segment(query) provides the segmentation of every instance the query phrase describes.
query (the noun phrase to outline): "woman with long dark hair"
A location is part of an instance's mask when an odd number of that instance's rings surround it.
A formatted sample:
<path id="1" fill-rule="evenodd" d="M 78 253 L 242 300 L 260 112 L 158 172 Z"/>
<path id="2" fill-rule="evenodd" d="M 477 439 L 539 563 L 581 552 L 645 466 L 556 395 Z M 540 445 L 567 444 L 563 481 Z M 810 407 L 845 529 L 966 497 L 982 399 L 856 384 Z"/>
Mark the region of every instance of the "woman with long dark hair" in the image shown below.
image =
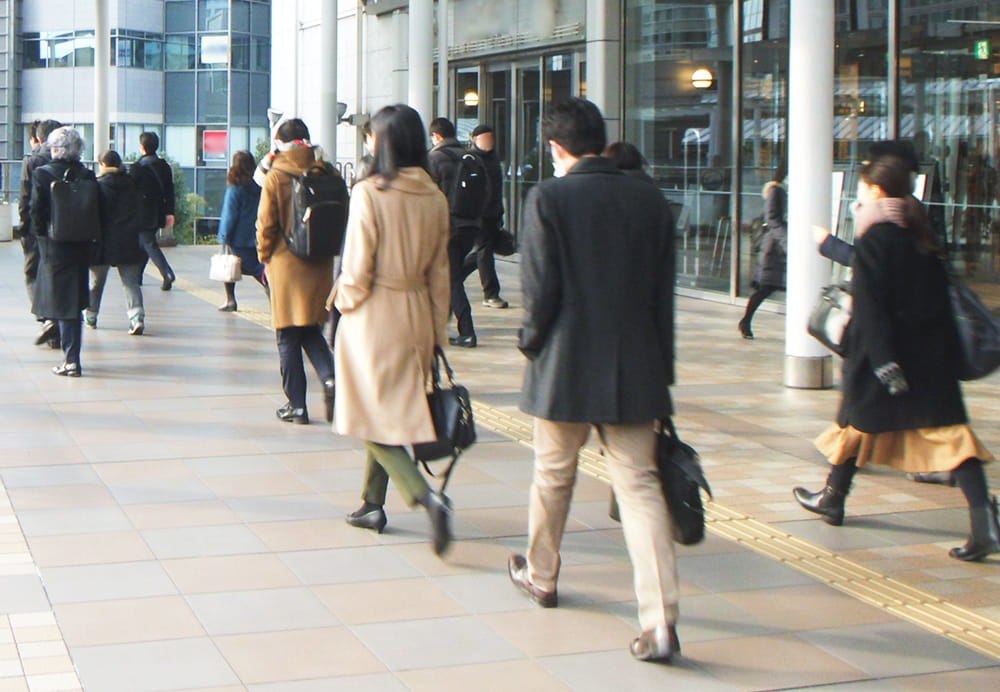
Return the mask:
<path id="1" fill-rule="evenodd" d="M 256 164 L 252 154 L 244 150 L 233 154 L 232 164 L 227 174 L 227 184 L 219 223 L 218 240 L 224 252 L 230 252 L 241 259 L 241 273 L 254 278 L 267 289 L 264 266 L 259 260 L 256 251 L 256 220 L 261 190 L 253 180 Z M 219 311 L 232 312 L 237 310 L 234 282 L 226 282 L 224 286 L 226 293 L 226 302 L 218 307 Z"/>
<path id="2" fill-rule="evenodd" d="M 796 488 L 793 496 L 806 509 L 822 516 L 829 525 L 843 524 L 846 498 L 857 468 L 867 463 L 883 464 L 913 473 L 952 472 L 969 505 L 971 530 L 967 543 L 948 552 L 955 560 L 978 561 L 1000 550 L 1000 535 L 995 498 L 990 498 L 982 463 L 993 459 L 969 426 L 957 375 L 958 339 L 949 300 L 947 271 L 938 255 L 931 228 L 922 207 L 909 203 L 912 187 L 909 167 L 898 156 L 882 156 L 862 166 L 855 217 L 855 247 L 852 262 L 853 315 L 844 335 L 843 394 L 837 422 L 816 439 L 816 445 L 833 466 L 824 488 L 817 492 Z"/>
<path id="3" fill-rule="evenodd" d="M 388 521 L 383 507 L 390 478 L 410 506 L 423 505 L 430 519 L 435 554 L 442 555 L 450 543 L 450 510 L 440 494 L 432 490 L 404 446 L 437 439 L 426 396 L 435 347 L 447 343 L 447 324 L 450 307 L 450 287 L 448 258 L 449 212 L 447 201 L 426 170 L 427 157 L 423 124 L 417 112 L 404 104 L 382 108 L 372 119 L 374 158 L 367 176 L 353 188 L 342 267 L 328 304 L 341 312 L 334 348 L 338 388 L 333 425 L 337 432 L 366 440 L 367 466 L 362 496 L 363 505 L 347 517 L 348 524 L 381 532 Z"/>

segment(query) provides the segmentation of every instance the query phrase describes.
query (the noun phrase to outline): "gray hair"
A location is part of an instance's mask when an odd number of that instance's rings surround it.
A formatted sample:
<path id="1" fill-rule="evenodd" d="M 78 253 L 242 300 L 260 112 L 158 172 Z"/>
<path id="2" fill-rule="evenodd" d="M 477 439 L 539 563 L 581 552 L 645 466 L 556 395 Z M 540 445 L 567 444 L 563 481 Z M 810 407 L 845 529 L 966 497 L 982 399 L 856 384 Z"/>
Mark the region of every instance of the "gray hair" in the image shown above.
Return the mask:
<path id="1" fill-rule="evenodd" d="M 77 130 L 68 126 L 62 126 L 51 132 L 46 141 L 46 147 L 52 150 L 53 159 L 62 159 L 79 161 L 83 152 L 84 144 L 83 138 Z"/>

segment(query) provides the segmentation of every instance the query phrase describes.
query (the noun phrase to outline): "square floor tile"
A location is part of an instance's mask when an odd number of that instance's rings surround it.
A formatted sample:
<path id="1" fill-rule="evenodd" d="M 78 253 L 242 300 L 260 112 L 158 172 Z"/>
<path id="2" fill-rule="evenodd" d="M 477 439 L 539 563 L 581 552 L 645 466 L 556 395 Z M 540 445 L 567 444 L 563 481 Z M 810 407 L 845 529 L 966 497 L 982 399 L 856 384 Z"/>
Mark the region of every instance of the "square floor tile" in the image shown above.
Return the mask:
<path id="1" fill-rule="evenodd" d="M 342 518 L 344 513 L 321 496 L 314 494 L 305 495 L 289 495 L 270 497 L 232 498 L 226 500 L 226 504 L 246 522 L 261 522 L 332 518 Z"/>
<path id="2" fill-rule="evenodd" d="M 250 634 L 216 637 L 215 642 L 244 684 L 313 679 L 385 671 L 385 666 L 347 629 L 338 627 L 258 634 Z"/>
<path id="3" fill-rule="evenodd" d="M 0 613 L 5 614 L 44 611 L 50 609 L 48 597 L 39 577 L 35 575 L 9 575 L 0 577 Z"/>
<path id="4" fill-rule="evenodd" d="M 269 554 L 173 559 L 161 563 L 181 592 L 187 594 L 250 590 L 301 586 L 299 580 L 275 555 Z"/>
<path id="5" fill-rule="evenodd" d="M 226 685 L 238 684 L 240 680 L 209 638 L 197 638 L 157 642 L 73 648 L 71 653 L 85 690 L 107 692 L 155 692 L 166 690 L 216 687 Z"/>
<path id="6" fill-rule="evenodd" d="M 312 591 L 347 625 L 389 621 L 409 620 L 467 614 L 466 610 L 427 579 L 386 579 L 386 580 L 314 586 Z"/>
<path id="7" fill-rule="evenodd" d="M 54 604 L 106 600 L 115 600 L 177 594 L 177 588 L 160 563 L 149 561 L 139 562 L 46 568 L 42 570 L 42 577 L 50 599 Z"/>
<path id="8" fill-rule="evenodd" d="M 939 672 L 993 665 L 994 661 L 940 636 L 926 631 L 911 624 L 899 621 L 886 623 L 804 632 L 800 634 L 802 638 L 849 663 L 859 669 L 877 677 Z M 919 650 L 919 657 L 913 654 Z"/>
<path id="9" fill-rule="evenodd" d="M 243 525 L 221 525 L 215 526 L 152 529 L 141 532 L 144 538 L 158 559 L 217 556 L 267 552 L 266 546 L 250 529 Z"/>
<path id="10" fill-rule="evenodd" d="M 88 464 L 73 464 L 33 467 L 24 467 L 3 469 L 0 473 L 4 486 L 9 489 L 20 488 L 74 485 L 102 485 L 103 481 Z"/>
<path id="11" fill-rule="evenodd" d="M 379 673 L 373 674 L 329 678 L 318 680 L 296 681 L 285 681 L 277 683 L 268 683 L 248 686 L 249 692 L 406 692 L 408 688 L 393 673 Z"/>
<path id="12" fill-rule="evenodd" d="M 525 658 L 524 654 L 477 618 L 466 616 L 413 621 L 360 625 L 352 628 L 357 637 L 391 670 L 395 671 L 501 661 Z"/>
<path id="13" fill-rule="evenodd" d="M 63 509 L 48 509 L 30 510 L 19 512 L 18 517 L 25 537 L 77 534 L 110 531 L 125 531 L 133 528 L 126 514 L 117 506 Z"/>
<path id="14" fill-rule="evenodd" d="M 624 649 L 638 633 L 632 627 L 611 614 L 593 607 L 542 609 L 536 607 L 525 612 L 487 614 L 482 616 L 482 620 L 506 639 L 533 658 L 598 651 Z"/>
<path id="15" fill-rule="evenodd" d="M 735 692 L 749 689 L 721 681 L 699 667 L 695 661 L 682 656 L 674 660 L 671 665 L 638 664 L 624 646 L 615 651 L 559 656 L 538 659 L 538 664 L 564 685 L 575 692 L 607 692 L 611 690 L 690 690 L 694 692 Z"/>
<path id="16" fill-rule="evenodd" d="M 337 619 L 316 595 L 307 588 L 292 588 L 244 591 L 234 593 L 202 594 L 191 595 L 186 598 L 195 614 L 211 636 L 328 627 L 340 624 Z"/>
<path id="17" fill-rule="evenodd" d="M 164 596 L 147 598 L 79 603 L 63 604 L 55 606 L 55 613 L 64 638 L 69 647 L 88 646 L 205 637 L 205 630 L 181 596 Z"/>
<path id="18" fill-rule="evenodd" d="M 419 576 L 418 572 L 387 547 L 381 546 L 293 552 L 281 554 L 281 559 L 298 577 L 303 583 L 311 585 L 356 582 L 414 577 Z"/>
<path id="19" fill-rule="evenodd" d="M 398 678 L 405 683 L 406 688 L 415 692 L 465 692 L 472 689 L 478 692 L 507 692 L 511 690 L 542 690 L 554 692 L 568 689 L 538 663 L 533 661 L 518 660 L 508 662 L 455 666 L 431 669 L 404 671 L 398 673 Z"/>
<path id="20" fill-rule="evenodd" d="M 154 557 L 138 531 L 124 531 L 91 534 L 78 534 L 67 536 L 36 536 L 29 539 L 30 550 L 35 562 L 39 567 L 68 566 L 90 564 L 145 561 Z"/>
<path id="21" fill-rule="evenodd" d="M 724 592 L 801 585 L 810 585 L 816 583 L 813 579 L 765 557 L 752 553 L 732 553 L 715 555 L 683 557 L 678 560 L 678 570 L 680 577 L 710 592 Z"/>

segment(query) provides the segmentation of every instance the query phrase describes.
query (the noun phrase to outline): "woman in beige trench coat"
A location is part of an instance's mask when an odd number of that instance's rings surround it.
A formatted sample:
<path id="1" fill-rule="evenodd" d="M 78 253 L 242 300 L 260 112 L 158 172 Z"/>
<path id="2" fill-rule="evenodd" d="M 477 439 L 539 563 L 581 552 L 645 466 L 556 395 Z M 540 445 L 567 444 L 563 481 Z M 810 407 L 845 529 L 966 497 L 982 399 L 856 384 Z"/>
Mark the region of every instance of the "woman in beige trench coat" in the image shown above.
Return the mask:
<path id="1" fill-rule="evenodd" d="M 426 396 L 435 345 L 445 344 L 450 295 L 448 257 L 449 215 L 447 201 L 427 172 L 424 129 L 418 113 L 406 105 L 396 105 L 381 109 L 371 120 L 375 145 L 374 161 L 369 176 L 354 186 L 341 272 L 329 300 L 341 313 L 334 346 L 338 389 L 334 417 L 334 430 L 366 440 L 367 464 L 362 506 L 346 518 L 354 526 L 382 531 L 387 521 L 383 506 L 390 477 L 410 506 L 423 505 L 430 516 L 436 554 L 441 555 L 450 543 L 449 510 L 441 496 L 431 489 L 404 446 L 436 438 Z"/>

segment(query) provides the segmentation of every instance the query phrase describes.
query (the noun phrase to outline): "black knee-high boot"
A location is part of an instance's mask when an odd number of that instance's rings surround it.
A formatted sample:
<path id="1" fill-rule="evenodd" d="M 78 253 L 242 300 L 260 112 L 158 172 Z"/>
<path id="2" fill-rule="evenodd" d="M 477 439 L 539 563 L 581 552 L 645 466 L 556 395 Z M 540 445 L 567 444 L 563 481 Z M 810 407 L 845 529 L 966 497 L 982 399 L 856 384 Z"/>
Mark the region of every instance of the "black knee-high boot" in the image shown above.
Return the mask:
<path id="1" fill-rule="evenodd" d="M 949 551 L 949 556 L 964 561 L 979 561 L 993 553 L 1000 552 L 1000 526 L 998 522 L 997 499 L 989 497 L 985 474 L 980 459 L 969 458 L 954 470 L 954 476 L 969 505 L 970 523 L 970 536 L 963 546 L 954 548 Z"/>
<path id="2" fill-rule="evenodd" d="M 820 491 L 813 493 L 802 487 L 796 487 L 793 492 L 796 499 L 802 507 L 814 513 L 821 515 L 826 523 L 836 526 L 843 525 L 846 498 L 849 492 L 853 478 L 857 470 L 856 459 L 852 458 L 841 464 L 832 466 L 825 487 Z"/>
<path id="3" fill-rule="evenodd" d="M 235 296 L 235 282 L 225 282 L 224 285 L 226 293 L 226 302 L 217 308 L 220 311 L 226 312 L 237 311 L 237 304 Z"/>

